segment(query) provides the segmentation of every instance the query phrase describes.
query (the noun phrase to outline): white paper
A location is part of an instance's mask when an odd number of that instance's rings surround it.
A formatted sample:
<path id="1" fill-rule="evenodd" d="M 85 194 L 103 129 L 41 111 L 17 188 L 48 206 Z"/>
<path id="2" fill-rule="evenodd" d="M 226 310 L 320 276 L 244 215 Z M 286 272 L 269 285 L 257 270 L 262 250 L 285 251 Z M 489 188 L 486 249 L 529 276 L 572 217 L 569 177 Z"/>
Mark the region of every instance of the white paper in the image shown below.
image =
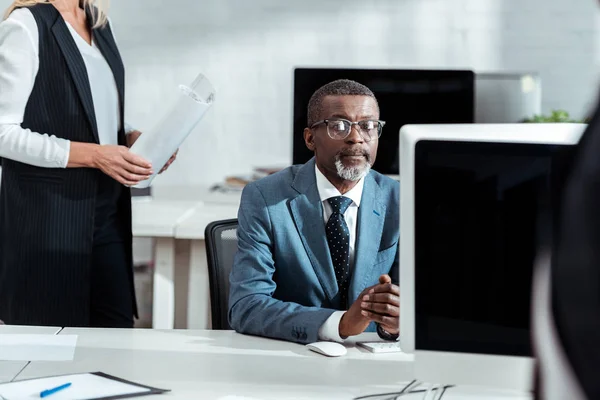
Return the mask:
<path id="1" fill-rule="evenodd" d="M 110 379 L 89 373 L 77 374 L 20 381 L 3 384 L 0 384 L 0 395 L 7 400 L 15 400 L 40 399 L 40 393 L 45 390 L 51 389 L 67 383 L 72 383 L 69 387 L 59 391 L 47 397 L 50 400 L 87 400 L 113 396 L 138 394 L 150 392 L 150 389 L 144 388 Z"/>
<path id="2" fill-rule="evenodd" d="M 73 360 L 77 341 L 77 335 L 60 335 L 38 334 L 0 334 L 0 360 L 21 361 L 69 361 Z"/>
<path id="3" fill-rule="evenodd" d="M 138 183 L 134 188 L 145 188 L 151 186 L 152 182 L 162 168 L 189 135 L 203 117 L 214 101 L 214 89 L 208 80 L 201 73 L 190 87 L 183 85 L 179 85 L 179 93 L 175 103 L 168 108 L 157 125 L 150 130 L 142 134 L 135 142 L 130 151 L 144 158 L 152 164 L 154 174 L 147 179 Z"/>

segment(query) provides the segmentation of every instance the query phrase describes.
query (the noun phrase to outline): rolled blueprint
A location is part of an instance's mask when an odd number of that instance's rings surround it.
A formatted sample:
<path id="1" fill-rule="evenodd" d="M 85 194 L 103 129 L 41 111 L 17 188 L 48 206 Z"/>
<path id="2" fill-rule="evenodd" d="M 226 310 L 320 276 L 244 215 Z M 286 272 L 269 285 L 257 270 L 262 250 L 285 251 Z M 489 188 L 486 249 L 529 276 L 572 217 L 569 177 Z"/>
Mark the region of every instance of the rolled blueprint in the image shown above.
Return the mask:
<path id="1" fill-rule="evenodd" d="M 129 150 L 151 162 L 154 171 L 154 175 L 132 187 L 139 188 L 145 188 L 150 186 L 158 173 L 193 130 L 214 102 L 215 91 L 209 80 L 200 73 L 190 86 L 179 85 L 179 96 L 155 126 L 150 130 L 143 133 Z"/>

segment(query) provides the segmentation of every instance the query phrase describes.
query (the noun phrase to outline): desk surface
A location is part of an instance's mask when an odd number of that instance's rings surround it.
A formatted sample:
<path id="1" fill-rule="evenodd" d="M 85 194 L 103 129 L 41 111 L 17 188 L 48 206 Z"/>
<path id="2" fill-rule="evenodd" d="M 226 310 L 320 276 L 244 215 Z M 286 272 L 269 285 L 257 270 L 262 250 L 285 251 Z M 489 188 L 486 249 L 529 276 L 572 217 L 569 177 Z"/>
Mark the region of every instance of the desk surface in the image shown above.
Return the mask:
<path id="1" fill-rule="evenodd" d="M 53 327 L 38 327 L 16 326 L 12 326 L 0 325 L 0 341 L 2 340 L 1 335 L 6 334 L 46 334 L 53 335 L 59 332 L 61 328 Z M 0 382 L 8 382 L 15 378 L 23 368 L 27 365 L 27 361 L 4 361 L 0 360 Z"/>
<path id="2" fill-rule="evenodd" d="M 194 213 L 195 208 L 202 202 L 196 201 L 157 199 L 146 197 L 135 197 L 132 201 L 132 223 L 133 235 L 139 237 L 174 237 L 175 233 L 175 229 L 178 224 Z"/>
<path id="3" fill-rule="evenodd" d="M 156 199 L 194 201 L 201 201 L 210 204 L 226 204 L 238 206 L 241 198 L 241 191 L 229 191 L 213 190 L 208 186 L 199 186 L 189 185 L 183 186 L 173 185 L 156 185 L 152 187 L 152 197 Z"/>
<path id="4" fill-rule="evenodd" d="M 206 227 L 212 222 L 222 220 L 237 218 L 239 206 L 230 204 L 223 204 L 221 205 L 204 203 L 195 209 L 195 212 L 184 219 L 175 227 L 175 238 L 180 239 L 190 239 L 203 240 Z"/>
<path id="5" fill-rule="evenodd" d="M 370 387 L 384 387 L 391 389 L 402 383 L 402 376 L 410 376 L 412 372 L 411 356 L 400 354 L 374 355 L 357 348 L 350 348 L 346 357 L 328 358 L 310 351 L 301 345 L 280 341 L 242 335 L 230 331 L 152 330 L 122 330 L 65 329 L 61 333 L 79 335 L 74 361 L 67 363 L 45 362 L 33 362 L 19 375 L 18 380 L 35 377 L 97 370 L 141 383 L 173 390 L 165 397 L 183 399 L 215 399 L 227 395 L 242 395 L 255 397 L 259 399 L 284 399 L 286 394 L 299 394 L 302 399 L 324 399 L 351 398 L 358 393 L 371 393 Z"/>
<path id="6" fill-rule="evenodd" d="M 339 358 L 328 358 L 310 351 L 302 345 L 256 337 L 242 335 L 229 331 L 153 330 L 79 329 L 64 329 L 61 334 L 79 334 L 75 356 L 73 362 L 32 362 L 18 376 L 17 380 L 46 376 L 79 372 L 100 371 L 140 383 L 172 390 L 159 398 L 186 399 L 224 399 L 228 396 L 244 396 L 260 400 L 305 399 L 352 399 L 357 396 L 399 390 L 413 374 L 412 356 L 400 353 L 388 354 L 373 354 L 350 344 L 347 355 Z M 444 399 L 482 399 L 480 391 L 471 396 L 445 396 Z M 520 397 L 500 397 L 486 396 L 491 399 L 516 399 Z M 366 335 L 358 339 L 371 340 L 376 336 Z"/>
<path id="7" fill-rule="evenodd" d="M 241 194 L 236 192 L 230 193 L 213 192 L 208 187 L 183 187 L 176 186 L 153 188 L 153 196 L 134 197 L 132 203 L 132 225 L 133 235 L 137 237 L 174 237 L 180 239 L 204 239 L 204 230 L 209 223 L 218 220 L 236 218 Z"/>

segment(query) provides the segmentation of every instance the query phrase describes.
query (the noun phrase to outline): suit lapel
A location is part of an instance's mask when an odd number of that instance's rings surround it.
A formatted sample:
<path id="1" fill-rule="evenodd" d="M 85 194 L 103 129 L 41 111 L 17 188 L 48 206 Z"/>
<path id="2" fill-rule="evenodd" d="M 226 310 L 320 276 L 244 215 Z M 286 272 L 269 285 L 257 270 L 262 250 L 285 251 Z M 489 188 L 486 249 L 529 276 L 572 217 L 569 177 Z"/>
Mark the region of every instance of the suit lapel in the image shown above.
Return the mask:
<path id="1" fill-rule="evenodd" d="M 59 15 L 52 27 L 52 31 L 62 52 L 67 65 L 83 106 L 86 116 L 91 127 L 96 142 L 99 143 L 98 133 L 92 95 L 87 72 L 84 61 L 70 32 L 63 18 Z"/>
<path id="2" fill-rule="evenodd" d="M 314 168 L 315 163 L 314 158 L 301 167 L 292 184 L 293 188 L 300 194 L 290 201 L 291 213 L 304 247 L 308 255 L 314 270 L 325 293 L 330 301 L 337 295 L 337 283 L 326 237 L 321 200 L 318 193 Z"/>
<path id="3" fill-rule="evenodd" d="M 380 200 L 380 190 L 379 186 L 372 176 L 372 174 L 368 174 L 365 178 L 365 182 L 361 202 L 358 213 L 357 237 L 355 248 L 355 257 L 353 273 L 350 286 L 350 296 L 356 296 L 367 287 L 369 279 L 372 278 L 371 270 L 373 266 L 373 262 L 379 250 L 383 230 L 386 207 L 385 203 Z"/>

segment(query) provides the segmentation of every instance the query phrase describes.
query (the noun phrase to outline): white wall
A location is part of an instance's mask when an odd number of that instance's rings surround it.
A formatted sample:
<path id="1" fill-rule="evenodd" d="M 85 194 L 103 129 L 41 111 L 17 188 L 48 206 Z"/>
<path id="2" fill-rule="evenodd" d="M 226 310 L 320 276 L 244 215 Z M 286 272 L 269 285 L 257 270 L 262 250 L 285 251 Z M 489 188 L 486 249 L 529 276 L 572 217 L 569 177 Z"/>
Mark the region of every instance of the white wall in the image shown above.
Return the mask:
<path id="1" fill-rule="evenodd" d="M 286 165 L 291 162 L 292 93 L 292 73 L 295 66 L 320 66 L 450 68 L 468 68 L 477 71 L 539 71 L 543 82 L 543 112 L 557 107 L 566 109 L 576 117 L 581 117 L 593 103 L 596 90 L 596 62 L 599 56 L 597 15 L 600 5 L 594 0 L 302 0 L 112 0 L 111 15 L 127 70 L 127 117 L 131 123 L 143 130 L 152 126 L 174 94 L 175 84 L 190 82 L 199 71 L 208 76 L 217 89 L 217 100 L 212 110 L 180 151 L 179 159 L 168 172 L 155 181 L 156 185 L 217 182 L 229 174 L 247 173 L 254 165 Z"/>

